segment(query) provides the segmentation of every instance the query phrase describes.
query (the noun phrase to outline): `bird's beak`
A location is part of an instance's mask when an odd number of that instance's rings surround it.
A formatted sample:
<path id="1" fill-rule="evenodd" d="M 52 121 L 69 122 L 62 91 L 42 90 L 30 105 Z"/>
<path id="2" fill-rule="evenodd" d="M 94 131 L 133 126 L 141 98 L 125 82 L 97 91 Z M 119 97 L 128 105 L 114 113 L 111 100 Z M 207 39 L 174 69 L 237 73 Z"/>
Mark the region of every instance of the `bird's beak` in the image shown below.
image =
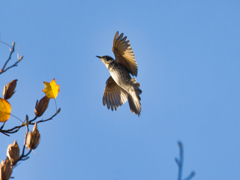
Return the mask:
<path id="1" fill-rule="evenodd" d="M 96 56 L 96 57 L 101 58 L 100 56 Z"/>

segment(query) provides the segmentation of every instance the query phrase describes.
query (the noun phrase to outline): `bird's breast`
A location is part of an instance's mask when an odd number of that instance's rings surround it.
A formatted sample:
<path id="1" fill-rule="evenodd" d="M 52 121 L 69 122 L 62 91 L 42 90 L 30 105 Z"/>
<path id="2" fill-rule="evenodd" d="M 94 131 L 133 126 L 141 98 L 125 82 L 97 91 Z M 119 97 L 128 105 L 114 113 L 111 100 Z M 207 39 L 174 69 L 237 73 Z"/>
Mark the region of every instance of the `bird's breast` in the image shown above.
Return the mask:
<path id="1" fill-rule="evenodd" d="M 109 70 L 110 73 L 115 82 L 121 87 L 126 90 L 130 89 L 128 87 L 130 84 L 130 80 L 131 78 L 129 74 L 126 70 L 122 68 L 117 66 L 112 66 L 114 67 L 110 67 Z"/>

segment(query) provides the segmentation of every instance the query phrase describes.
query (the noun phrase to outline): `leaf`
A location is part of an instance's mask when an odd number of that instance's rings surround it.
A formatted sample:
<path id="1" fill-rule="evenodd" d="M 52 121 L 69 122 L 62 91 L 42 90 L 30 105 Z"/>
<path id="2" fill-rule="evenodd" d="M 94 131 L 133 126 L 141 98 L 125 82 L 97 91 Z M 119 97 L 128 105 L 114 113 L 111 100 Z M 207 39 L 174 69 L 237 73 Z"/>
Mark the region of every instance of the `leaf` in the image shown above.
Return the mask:
<path id="1" fill-rule="evenodd" d="M 0 122 L 4 122 L 8 120 L 10 116 L 11 110 L 11 106 L 7 100 L 0 98 Z"/>
<path id="2" fill-rule="evenodd" d="M 55 99 L 57 96 L 59 92 L 59 86 L 61 85 L 57 85 L 55 81 L 55 79 L 53 79 L 50 83 L 46 82 L 44 82 L 45 88 L 43 91 L 48 98 L 50 98 Z"/>

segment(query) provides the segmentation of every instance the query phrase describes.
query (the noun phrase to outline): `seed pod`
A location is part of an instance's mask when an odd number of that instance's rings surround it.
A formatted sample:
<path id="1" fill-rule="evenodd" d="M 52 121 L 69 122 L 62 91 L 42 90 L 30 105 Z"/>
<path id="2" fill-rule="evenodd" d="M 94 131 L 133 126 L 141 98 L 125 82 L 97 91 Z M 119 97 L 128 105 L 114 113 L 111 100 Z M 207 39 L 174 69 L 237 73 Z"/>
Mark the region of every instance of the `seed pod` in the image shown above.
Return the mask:
<path id="1" fill-rule="evenodd" d="M 27 149 L 36 149 L 40 141 L 40 134 L 37 128 L 37 124 L 36 122 L 33 128 L 33 131 L 28 132 L 26 140 L 26 143 Z"/>
<path id="2" fill-rule="evenodd" d="M 46 96 L 44 96 L 38 103 L 38 100 L 37 100 L 35 108 L 35 115 L 38 117 L 42 116 L 43 112 L 44 113 L 48 106 L 49 102 L 50 99 Z"/>
<path id="3" fill-rule="evenodd" d="M 3 93 L 3 97 L 5 100 L 10 99 L 15 92 L 15 90 L 17 83 L 17 79 L 14 80 L 10 82 L 6 85 L 4 86 Z"/>
<path id="4" fill-rule="evenodd" d="M 7 151 L 7 156 L 11 162 L 12 165 L 13 163 L 13 162 L 17 160 L 19 157 L 19 147 L 16 140 L 15 139 L 14 143 L 9 145 Z"/>
<path id="5" fill-rule="evenodd" d="M 9 180 L 10 177 L 12 172 L 12 168 L 10 162 L 10 161 L 7 157 L 4 163 L 3 159 L 0 165 L 0 180 Z"/>

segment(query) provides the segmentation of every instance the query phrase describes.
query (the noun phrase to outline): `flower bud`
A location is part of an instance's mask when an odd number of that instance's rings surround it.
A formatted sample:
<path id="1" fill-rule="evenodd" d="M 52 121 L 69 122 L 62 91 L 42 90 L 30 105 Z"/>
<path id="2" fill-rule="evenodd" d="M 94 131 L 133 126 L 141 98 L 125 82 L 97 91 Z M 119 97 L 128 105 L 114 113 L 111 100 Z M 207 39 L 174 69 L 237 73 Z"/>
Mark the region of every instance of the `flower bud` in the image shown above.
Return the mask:
<path id="1" fill-rule="evenodd" d="M 19 157 L 19 147 L 16 140 L 15 139 L 14 143 L 9 145 L 7 151 L 7 156 L 11 162 L 12 163 L 18 159 Z"/>
<path id="2" fill-rule="evenodd" d="M 36 149 L 40 141 L 40 136 L 39 132 L 37 128 L 37 124 L 36 122 L 33 128 L 33 131 L 28 132 L 26 140 L 26 143 L 27 149 Z"/>
<path id="3" fill-rule="evenodd" d="M 15 42 L 14 43 L 13 41 L 12 46 L 15 46 Z"/>
<path id="4" fill-rule="evenodd" d="M 16 79 L 12 81 L 11 82 L 4 86 L 3 93 L 3 98 L 7 100 L 8 99 L 10 99 L 15 92 L 15 90 L 17 83 L 17 79 Z"/>
<path id="5" fill-rule="evenodd" d="M 44 96 L 38 103 L 38 100 L 37 100 L 35 108 L 35 115 L 38 117 L 42 116 L 42 115 L 45 111 L 47 109 L 48 105 L 50 99 L 46 96 Z"/>
<path id="6" fill-rule="evenodd" d="M 12 168 L 10 162 L 10 161 L 7 157 L 4 163 L 3 159 L 0 165 L 0 180 L 9 180 L 10 177 L 12 172 Z"/>

